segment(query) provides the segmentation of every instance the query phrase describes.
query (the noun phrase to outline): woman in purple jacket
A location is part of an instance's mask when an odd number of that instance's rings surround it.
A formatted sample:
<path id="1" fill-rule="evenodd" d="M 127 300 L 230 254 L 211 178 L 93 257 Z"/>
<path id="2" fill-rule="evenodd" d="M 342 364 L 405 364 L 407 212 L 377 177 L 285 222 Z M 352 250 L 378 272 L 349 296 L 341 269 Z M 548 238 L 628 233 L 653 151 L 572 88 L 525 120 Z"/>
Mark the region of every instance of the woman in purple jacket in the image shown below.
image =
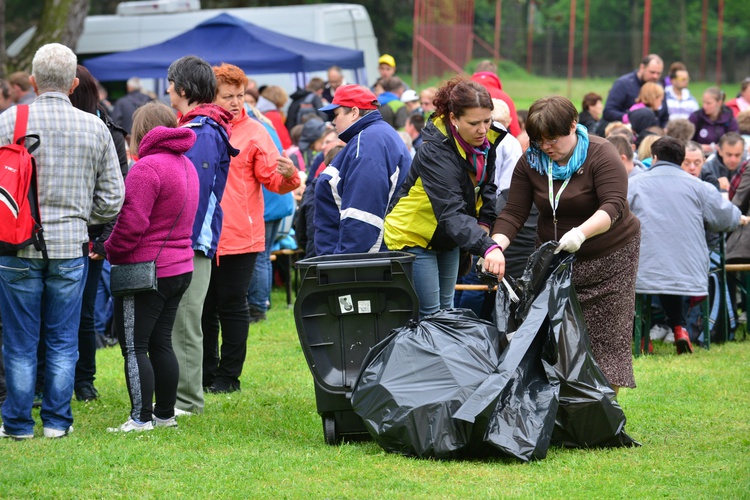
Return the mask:
<path id="1" fill-rule="evenodd" d="M 107 429 L 112 432 L 146 431 L 158 427 L 177 427 L 174 415 L 179 368 L 172 346 L 171 333 L 180 299 L 190 283 L 193 269 L 192 228 L 198 203 L 198 179 L 194 166 L 184 155 L 196 141 L 194 131 L 178 127 L 173 111 L 157 101 L 141 106 L 134 115 L 130 150 L 138 152 L 139 160 L 131 169 L 127 178 L 124 204 L 111 236 L 104 244 L 111 264 L 127 264 L 156 260 L 158 290 L 115 298 L 114 323 L 124 358 L 126 380 L 132 408 L 129 419 L 121 426 Z M 156 404 L 152 406 L 155 392 Z"/>
<path id="2" fill-rule="evenodd" d="M 692 140 L 700 144 L 705 155 L 709 155 L 714 152 L 721 136 L 730 131 L 738 132 L 739 126 L 731 109 L 724 104 L 725 98 L 725 93 L 717 87 L 709 87 L 703 92 L 702 107 L 689 116 L 689 121 L 695 125 L 695 132 Z"/>

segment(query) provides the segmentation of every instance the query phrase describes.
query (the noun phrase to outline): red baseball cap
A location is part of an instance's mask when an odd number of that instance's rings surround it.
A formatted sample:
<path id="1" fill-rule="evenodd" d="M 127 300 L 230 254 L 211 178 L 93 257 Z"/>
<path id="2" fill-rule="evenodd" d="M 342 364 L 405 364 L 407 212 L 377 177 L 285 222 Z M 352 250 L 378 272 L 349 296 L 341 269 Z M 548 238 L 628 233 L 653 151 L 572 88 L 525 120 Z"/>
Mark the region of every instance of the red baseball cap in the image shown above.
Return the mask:
<path id="1" fill-rule="evenodd" d="M 365 110 L 378 109 L 379 103 L 375 94 L 365 87 L 355 84 L 351 84 L 342 86 L 336 89 L 333 101 L 332 103 L 319 109 L 319 111 L 330 112 L 341 106 L 353 108 L 354 107 Z"/>

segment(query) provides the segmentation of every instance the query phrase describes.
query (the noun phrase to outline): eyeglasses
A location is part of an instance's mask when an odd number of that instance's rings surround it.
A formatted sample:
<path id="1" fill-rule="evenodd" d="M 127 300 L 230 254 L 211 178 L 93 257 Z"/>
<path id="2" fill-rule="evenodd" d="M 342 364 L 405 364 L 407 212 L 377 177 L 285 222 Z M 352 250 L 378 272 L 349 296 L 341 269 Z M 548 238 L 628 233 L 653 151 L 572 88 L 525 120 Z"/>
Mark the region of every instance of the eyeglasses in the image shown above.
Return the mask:
<path id="1" fill-rule="evenodd" d="M 556 139 L 536 141 L 534 141 L 534 145 L 540 149 L 547 145 L 553 146 L 557 144 L 559 140 L 559 138 Z"/>

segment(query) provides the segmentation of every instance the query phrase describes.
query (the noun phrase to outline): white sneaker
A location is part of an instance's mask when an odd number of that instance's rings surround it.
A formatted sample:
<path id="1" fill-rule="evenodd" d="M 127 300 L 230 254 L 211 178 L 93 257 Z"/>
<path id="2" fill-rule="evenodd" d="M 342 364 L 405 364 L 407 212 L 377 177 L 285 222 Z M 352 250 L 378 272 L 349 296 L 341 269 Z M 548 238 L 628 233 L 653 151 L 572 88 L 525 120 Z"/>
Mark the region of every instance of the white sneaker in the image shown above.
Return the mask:
<path id="1" fill-rule="evenodd" d="M 663 341 L 666 335 L 672 331 L 670 329 L 664 325 L 658 324 L 654 324 L 650 330 L 649 334 L 650 340 L 658 340 Z"/>
<path id="2" fill-rule="evenodd" d="M 9 438 L 13 439 L 17 441 L 28 439 L 32 439 L 34 437 L 33 434 L 19 435 L 12 435 L 6 432 L 4 428 L 4 426 L 0 426 L 0 438 Z"/>
<path id="3" fill-rule="evenodd" d="M 107 432 L 132 432 L 130 431 L 138 432 L 149 431 L 153 430 L 154 426 L 152 421 L 141 423 L 137 422 L 130 417 L 125 423 L 118 427 L 113 427 L 107 428 Z"/>
<path id="4" fill-rule="evenodd" d="M 664 337 L 663 342 L 666 343 L 670 343 L 674 344 L 675 341 L 674 334 L 671 328 L 668 328 L 668 332 L 666 336 Z"/>
<path id="5" fill-rule="evenodd" d="M 184 416 L 192 416 L 195 414 L 191 412 L 183 410 L 180 409 L 175 407 L 174 410 L 174 415 L 175 417 Z"/>
<path id="6" fill-rule="evenodd" d="M 73 426 L 71 426 L 66 430 L 61 430 L 44 427 L 43 431 L 44 433 L 44 437 L 53 439 L 65 437 L 69 435 L 73 430 Z"/>
<path id="7" fill-rule="evenodd" d="M 175 428 L 179 426 L 175 417 L 176 416 L 166 419 L 162 419 L 155 416 L 153 418 L 153 427 L 173 427 Z"/>

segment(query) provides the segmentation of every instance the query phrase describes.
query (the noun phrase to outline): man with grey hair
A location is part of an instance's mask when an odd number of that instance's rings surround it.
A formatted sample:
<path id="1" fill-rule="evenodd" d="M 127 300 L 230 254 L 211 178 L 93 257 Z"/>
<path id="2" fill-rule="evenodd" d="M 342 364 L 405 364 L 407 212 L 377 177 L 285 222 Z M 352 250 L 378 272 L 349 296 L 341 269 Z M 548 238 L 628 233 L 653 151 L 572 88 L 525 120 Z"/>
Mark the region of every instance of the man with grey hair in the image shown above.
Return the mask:
<path id="1" fill-rule="evenodd" d="M 78 328 L 89 253 L 87 224 L 104 224 L 117 215 L 123 203 L 124 185 L 115 148 L 107 127 L 96 116 L 73 108 L 68 97 L 79 84 L 75 76 L 77 62 L 74 53 L 63 45 L 53 43 L 42 46 L 33 57 L 31 83 L 38 97 L 28 108 L 27 134 L 38 136 L 39 146 L 35 152 L 40 213 L 44 228 L 47 258 L 34 246 L 0 254 L 0 314 L 3 320 L 3 357 L 6 370 L 7 398 L 2 407 L 1 437 L 28 439 L 33 437 L 35 423 L 31 412 L 34 395 L 38 344 L 42 330 L 46 346 L 45 371 L 41 415 L 44 436 L 48 438 L 64 437 L 72 430 L 73 418 L 71 404 L 78 351 Z M 10 144 L 13 140 L 16 118 L 21 106 L 15 106 L 0 115 L 0 144 Z"/>
<path id="2" fill-rule="evenodd" d="M 115 123 L 119 125 L 130 134 L 132 126 L 132 120 L 133 114 L 137 108 L 151 101 L 150 97 L 141 92 L 141 82 L 139 77 L 132 77 L 126 82 L 127 94 L 116 101 L 114 105 L 111 117 Z"/>

